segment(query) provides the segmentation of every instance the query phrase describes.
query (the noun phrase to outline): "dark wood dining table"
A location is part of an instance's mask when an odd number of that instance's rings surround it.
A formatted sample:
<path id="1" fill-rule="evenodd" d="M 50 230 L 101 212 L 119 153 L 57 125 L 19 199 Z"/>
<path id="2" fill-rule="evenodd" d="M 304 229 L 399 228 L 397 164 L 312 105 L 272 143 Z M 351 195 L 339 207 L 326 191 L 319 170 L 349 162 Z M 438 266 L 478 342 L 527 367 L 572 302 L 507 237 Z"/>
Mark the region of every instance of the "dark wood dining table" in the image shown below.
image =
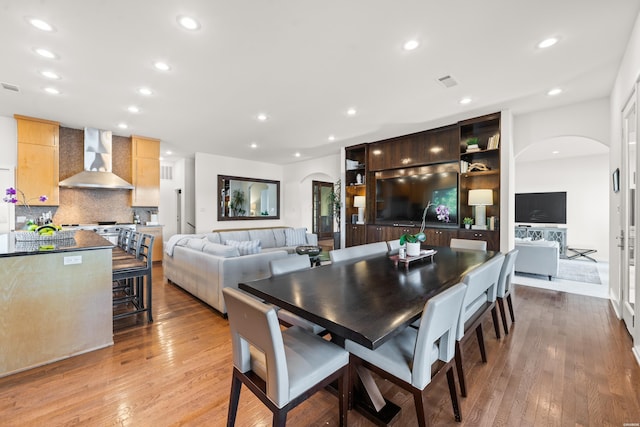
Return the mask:
<path id="1" fill-rule="evenodd" d="M 407 268 L 394 266 L 394 262 L 386 255 L 334 263 L 306 270 L 239 284 L 239 288 L 264 300 L 287 310 L 327 329 L 336 343 L 343 344 L 346 338 L 371 349 L 377 348 L 419 318 L 428 299 L 461 281 L 465 274 L 494 257 L 499 253 L 425 246 L 424 249 L 433 249 L 437 251 L 432 260 L 416 261 Z M 396 414 L 388 401 L 385 410 L 385 403 L 381 395 L 372 389 L 371 378 L 362 378 L 369 397 L 379 417 L 385 420 L 382 424 L 390 422 Z"/>

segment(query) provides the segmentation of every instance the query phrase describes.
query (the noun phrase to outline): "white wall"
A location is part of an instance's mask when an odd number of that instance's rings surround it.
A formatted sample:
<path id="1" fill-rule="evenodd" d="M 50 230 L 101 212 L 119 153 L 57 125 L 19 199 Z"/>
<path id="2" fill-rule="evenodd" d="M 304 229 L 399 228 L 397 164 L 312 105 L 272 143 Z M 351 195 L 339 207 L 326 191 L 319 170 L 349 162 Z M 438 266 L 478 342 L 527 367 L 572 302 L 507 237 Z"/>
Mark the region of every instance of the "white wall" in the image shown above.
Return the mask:
<path id="1" fill-rule="evenodd" d="M 621 133 L 622 125 L 621 113 L 640 75 L 640 13 L 635 24 L 616 78 L 610 99 L 611 137 L 610 173 L 617 168 L 622 168 L 621 141 L 622 137 Z M 619 316 L 621 312 L 620 305 L 621 284 L 619 270 L 621 252 L 617 247 L 617 242 L 613 237 L 619 235 L 621 227 L 620 209 L 622 192 L 616 193 L 611 192 L 609 194 L 609 206 L 611 219 L 609 231 L 612 237 L 609 243 L 610 251 L 610 295 L 613 306 Z M 636 321 L 636 326 L 633 334 L 634 342 L 634 353 L 640 364 L 640 322 Z M 637 311 L 640 306 L 640 292 L 636 292 L 636 299 L 635 306 Z"/>
<path id="2" fill-rule="evenodd" d="M 17 160 L 17 126 L 14 118 L 0 116 L 0 179 L 2 183 L 0 187 L 1 192 L 0 198 L 5 196 L 4 192 L 7 187 L 11 186 L 15 186 L 15 171 Z M 4 203 L 0 200 L 2 212 L 0 218 L 3 224 L 0 233 L 8 229 L 12 231 L 15 227 L 15 208 L 13 204 L 8 203 Z"/>
<path id="3" fill-rule="evenodd" d="M 592 248 L 598 251 L 591 256 L 599 260 L 609 261 L 609 225 L 608 195 L 610 184 L 608 158 L 601 156 L 581 156 L 583 157 L 564 158 L 540 162 L 516 162 L 515 183 L 515 193 L 567 191 L 567 240 L 568 246 L 583 248 Z"/>
<path id="4" fill-rule="evenodd" d="M 516 156 L 529 146 L 543 140 L 565 136 L 580 136 L 595 140 L 609 146 L 611 142 L 609 112 L 610 105 L 608 98 L 601 98 L 552 109 L 514 116 L 514 152 Z"/>
<path id="5" fill-rule="evenodd" d="M 292 225 L 285 220 L 286 216 L 282 209 L 288 196 L 287 187 L 283 182 L 283 166 L 203 153 L 195 153 L 195 224 L 197 233 L 209 232 L 215 229 L 265 227 Z M 280 195 L 280 220 L 242 220 L 218 221 L 218 211 L 217 207 L 218 197 L 218 175 L 226 175 L 251 178 L 274 180 L 281 182 Z"/>
<path id="6" fill-rule="evenodd" d="M 284 218 L 287 225 L 298 227 L 306 227 L 310 232 L 312 229 L 312 204 L 313 200 L 312 189 L 312 180 L 335 183 L 340 177 L 340 155 L 336 154 L 329 156 L 295 163 L 284 166 L 284 177 L 286 200 L 284 204 Z"/>

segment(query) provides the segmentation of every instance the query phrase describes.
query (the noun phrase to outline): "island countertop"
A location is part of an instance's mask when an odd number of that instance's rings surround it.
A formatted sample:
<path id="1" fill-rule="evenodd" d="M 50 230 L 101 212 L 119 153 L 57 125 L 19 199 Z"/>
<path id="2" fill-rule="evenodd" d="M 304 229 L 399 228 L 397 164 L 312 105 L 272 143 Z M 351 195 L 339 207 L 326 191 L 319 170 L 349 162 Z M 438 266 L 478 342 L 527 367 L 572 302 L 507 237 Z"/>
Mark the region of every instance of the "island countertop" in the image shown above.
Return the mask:
<path id="1" fill-rule="evenodd" d="M 0 234 L 0 257 L 6 257 L 30 255 L 36 255 L 54 253 L 90 250 L 112 248 L 114 245 L 104 238 L 92 231 L 77 230 L 73 238 L 32 241 L 16 241 L 15 234 L 20 232 L 13 232 L 6 234 Z"/>

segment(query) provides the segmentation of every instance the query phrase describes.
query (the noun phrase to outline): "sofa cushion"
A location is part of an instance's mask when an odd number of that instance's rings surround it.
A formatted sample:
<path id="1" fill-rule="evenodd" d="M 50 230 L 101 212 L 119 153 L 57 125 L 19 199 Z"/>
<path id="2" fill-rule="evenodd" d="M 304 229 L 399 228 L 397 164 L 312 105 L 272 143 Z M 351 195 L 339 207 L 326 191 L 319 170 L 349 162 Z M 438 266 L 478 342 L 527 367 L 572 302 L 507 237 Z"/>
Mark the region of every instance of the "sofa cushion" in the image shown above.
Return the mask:
<path id="1" fill-rule="evenodd" d="M 220 234 L 216 232 L 212 232 L 214 233 L 207 233 L 206 236 L 207 240 L 208 240 L 213 243 L 222 244 L 223 242 L 221 241 Z"/>
<path id="2" fill-rule="evenodd" d="M 195 250 L 202 251 L 203 245 L 205 244 L 206 240 L 202 238 L 191 238 L 193 239 L 188 239 L 185 246 Z"/>
<path id="3" fill-rule="evenodd" d="M 286 246 L 291 246 L 306 245 L 306 228 L 297 228 L 295 229 L 291 228 L 286 228 L 285 231 L 286 242 Z"/>
<path id="4" fill-rule="evenodd" d="M 249 235 L 251 240 L 259 240 L 262 248 L 272 248 L 276 247 L 276 240 L 272 229 L 257 229 L 253 230 L 249 230 Z"/>
<path id="5" fill-rule="evenodd" d="M 226 240 L 224 245 L 232 246 L 236 248 L 241 256 L 243 255 L 247 255 L 260 253 L 261 249 L 260 242 L 259 240 L 248 240 L 242 241 L 230 240 Z"/>
<path id="6" fill-rule="evenodd" d="M 226 258 L 236 257 L 240 255 L 238 248 L 234 246 L 229 246 L 217 243 L 214 243 L 206 240 L 202 248 L 202 252 L 208 253 L 214 255 Z"/>
<path id="7" fill-rule="evenodd" d="M 245 241 L 251 240 L 249 236 L 249 232 L 246 230 L 241 230 L 237 231 L 220 231 L 219 233 L 220 239 L 220 243 L 224 243 L 226 240 Z"/>
<path id="8" fill-rule="evenodd" d="M 286 244 L 285 228 L 275 228 L 273 229 L 272 230 L 274 235 L 276 248 L 277 247 L 284 247 Z"/>

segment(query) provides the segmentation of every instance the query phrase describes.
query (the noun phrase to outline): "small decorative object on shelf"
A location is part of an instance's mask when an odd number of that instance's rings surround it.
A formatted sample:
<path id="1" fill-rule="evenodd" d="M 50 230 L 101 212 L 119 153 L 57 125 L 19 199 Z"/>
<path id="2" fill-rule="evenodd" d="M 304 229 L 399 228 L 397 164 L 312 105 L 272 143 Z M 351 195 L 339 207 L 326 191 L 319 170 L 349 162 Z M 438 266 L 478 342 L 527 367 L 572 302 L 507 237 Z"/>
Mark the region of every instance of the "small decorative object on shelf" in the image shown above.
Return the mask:
<path id="1" fill-rule="evenodd" d="M 470 229 L 472 224 L 473 224 L 473 219 L 469 217 L 465 217 L 463 220 L 463 224 L 464 224 L 466 229 Z"/>

